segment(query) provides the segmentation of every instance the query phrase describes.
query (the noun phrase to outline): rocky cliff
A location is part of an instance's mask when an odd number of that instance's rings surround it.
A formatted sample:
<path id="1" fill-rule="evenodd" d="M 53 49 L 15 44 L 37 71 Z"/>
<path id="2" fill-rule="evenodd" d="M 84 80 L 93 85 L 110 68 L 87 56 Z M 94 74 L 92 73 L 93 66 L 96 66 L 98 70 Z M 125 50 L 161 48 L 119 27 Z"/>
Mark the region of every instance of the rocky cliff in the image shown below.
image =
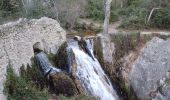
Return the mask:
<path id="1" fill-rule="evenodd" d="M 40 19 L 34 19 L 30 20 L 24 19 L 19 19 L 18 21 L 5 24 L 0 26 L 0 71 L 1 69 L 0 76 L 0 100 L 4 100 L 5 98 L 5 96 L 3 94 L 3 84 L 5 80 L 6 69 L 9 63 L 11 64 L 17 73 L 18 73 L 18 68 L 20 68 L 22 64 L 25 64 L 30 63 L 30 59 L 34 56 L 33 48 L 33 44 L 37 42 L 40 42 L 43 46 L 45 51 L 49 53 L 56 53 L 56 52 L 58 48 L 62 43 L 66 41 L 66 32 L 62 29 L 57 21 L 49 18 L 44 17 Z"/>
<path id="2" fill-rule="evenodd" d="M 153 38 L 150 42 L 147 43 L 146 47 L 143 51 L 142 53 L 134 64 L 130 73 L 129 77 L 130 83 L 134 91 L 140 100 L 152 100 L 150 99 L 157 100 L 169 100 L 170 96 L 170 84 L 169 86 L 170 80 L 170 73 L 169 75 L 170 67 L 170 40 L 167 40 L 165 41 L 161 39 L 157 38 Z"/>

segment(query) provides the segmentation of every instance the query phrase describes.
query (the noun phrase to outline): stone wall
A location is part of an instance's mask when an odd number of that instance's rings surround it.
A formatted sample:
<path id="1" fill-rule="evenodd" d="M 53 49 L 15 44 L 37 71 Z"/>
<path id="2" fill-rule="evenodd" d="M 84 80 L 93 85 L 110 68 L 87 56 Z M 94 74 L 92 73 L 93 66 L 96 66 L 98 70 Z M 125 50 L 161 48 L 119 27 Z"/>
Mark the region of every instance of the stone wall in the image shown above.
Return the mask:
<path id="1" fill-rule="evenodd" d="M 40 19 L 26 20 L 28 19 L 19 19 L 19 20 L 15 22 L 11 22 L 0 26 L 0 71 L 0 100 L 4 100 L 5 98 L 5 96 L 3 94 L 3 85 L 5 81 L 6 69 L 9 63 L 12 64 L 13 67 L 16 72 L 17 74 L 19 69 L 23 63 L 24 64 L 30 63 L 30 59 L 34 56 L 33 48 L 33 44 L 40 41 L 43 46 L 45 51 L 49 53 L 56 53 L 57 50 L 62 43 L 66 41 L 66 32 L 62 29 L 57 21 L 49 18 L 44 17 Z"/>

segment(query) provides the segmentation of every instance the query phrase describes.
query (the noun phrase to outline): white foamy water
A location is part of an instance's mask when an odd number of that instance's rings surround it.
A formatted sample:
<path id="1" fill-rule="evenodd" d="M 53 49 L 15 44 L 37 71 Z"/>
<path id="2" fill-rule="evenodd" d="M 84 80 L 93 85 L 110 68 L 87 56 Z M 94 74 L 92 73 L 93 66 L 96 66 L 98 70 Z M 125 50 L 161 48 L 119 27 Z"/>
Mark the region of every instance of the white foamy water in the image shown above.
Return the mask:
<path id="1" fill-rule="evenodd" d="M 82 85 L 89 94 L 95 96 L 99 97 L 102 100 L 117 100 L 118 98 L 112 86 L 110 81 L 104 72 L 97 59 L 95 57 L 95 61 L 93 61 L 93 59 L 83 51 L 79 49 L 77 42 L 73 42 L 75 43 L 68 44 L 70 49 L 72 49 L 75 56 L 76 61 L 77 65 L 77 76 L 81 82 Z M 93 41 L 87 40 L 86 42 L 88 47 L 92 53 L 93 56 Z"/>

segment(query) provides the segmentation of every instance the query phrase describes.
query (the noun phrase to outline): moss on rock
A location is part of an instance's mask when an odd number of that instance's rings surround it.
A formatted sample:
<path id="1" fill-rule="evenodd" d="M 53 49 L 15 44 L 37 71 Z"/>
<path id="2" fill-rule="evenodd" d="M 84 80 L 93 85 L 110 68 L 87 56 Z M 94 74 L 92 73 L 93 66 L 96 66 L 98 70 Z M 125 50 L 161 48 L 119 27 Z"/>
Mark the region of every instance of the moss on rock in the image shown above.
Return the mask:
<path id="1" fill-rule="evenodd" d="M 58 73 L 54 75 L 50 75 L 52 76 L 53 84 L 54 93 L 58 95 L 61 94 L 63 94 L 65 96 L 72 96 L 78 93 L 77 90 L 77 89 L 72 79 L 68 76 L 63 73 Z"/>
<path id="2" fill-rule="evenodd" d="M 66 47 L 68 46 L 66 42 L 62 44 L 59 49 L 56 55 L 55 59 L 55 63 L 59 68 L 64 70 L 67 71 L 68 69 L 67 55 Z"/>
<path id="3" fill-rule="evenodd" d="M 98 60 L 103 67 L 104 65 L 103 53 L 102 49 L 101 40 L 102 39 L 98 38 L 94 41 L 94 54 L 95 56 Z"/>

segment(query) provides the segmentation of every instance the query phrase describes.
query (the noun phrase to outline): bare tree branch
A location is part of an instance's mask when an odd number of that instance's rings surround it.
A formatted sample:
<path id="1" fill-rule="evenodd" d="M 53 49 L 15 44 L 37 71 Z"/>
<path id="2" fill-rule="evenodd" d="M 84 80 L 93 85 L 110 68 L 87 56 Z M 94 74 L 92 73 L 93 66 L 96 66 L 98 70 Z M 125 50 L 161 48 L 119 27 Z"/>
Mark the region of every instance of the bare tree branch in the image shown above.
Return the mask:
<path id="1" fill-rule="evenodd" d="M 149 16 L 148 17 L 147 22 L 148 24 L 152 15 L 155 10 L 162 9 L 160 8 L 153 8 L 150 12 Z"/>

